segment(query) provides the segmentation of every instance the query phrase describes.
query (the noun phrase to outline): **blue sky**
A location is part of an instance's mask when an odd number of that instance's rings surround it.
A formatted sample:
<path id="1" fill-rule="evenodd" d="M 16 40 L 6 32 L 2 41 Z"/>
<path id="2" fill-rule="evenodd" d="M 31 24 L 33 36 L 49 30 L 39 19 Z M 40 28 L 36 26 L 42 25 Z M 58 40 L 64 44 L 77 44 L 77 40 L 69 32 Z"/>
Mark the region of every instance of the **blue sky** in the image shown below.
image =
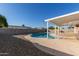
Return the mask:
<path id="1" fill-rule="evenodd" d="M 46 19 L 61 15 L 72 12 L 77 11 L 79 11 L 79 4 L 75 3 L 77 4 L 71 3 L 73 4 L 63 3 L 65 4 L 59 3 L 60 4 L 56 3 L 50 3 L 52 4 L 48 3 L 50 4 L 46 3 L 42 3 L 44 4 L 39 3 L 38 5 L 38 3 L 34 4 L 35 3 L 29 4 L 31 3 L 22 4 L 18 3 L 20 4 L 16 4 L 12 3 L 14 4 L 0 4 L 0 14 L 6 17 L 9 24 L 10 25 L 19 25 L 19 26 L 23 24 L 27 25 L 25 26 L 36 27 L 46 27 L 46 23 L 43 21 Z"/>

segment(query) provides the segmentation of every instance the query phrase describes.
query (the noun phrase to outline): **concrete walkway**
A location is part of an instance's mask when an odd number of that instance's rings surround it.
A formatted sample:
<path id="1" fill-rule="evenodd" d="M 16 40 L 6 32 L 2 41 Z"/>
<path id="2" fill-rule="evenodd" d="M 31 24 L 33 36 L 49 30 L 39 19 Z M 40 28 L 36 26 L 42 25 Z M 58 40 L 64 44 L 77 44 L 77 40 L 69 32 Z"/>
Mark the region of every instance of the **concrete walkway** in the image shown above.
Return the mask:
<path id="1" fill-rule="evenodd" d="M 75 56 L 79 56 L 79 40 L 73 39 L 75 40 L 67 39 L 49 39 L 37 38 L 33 38 L 29 35 L 25 36 L 26 39 L 27 37 L 29 41 L 33 42 L 36 47 L 44 51 L 45 52 L 49 53 L 53 55 L 62 56 L 70 56 L 74 55 Z"/>

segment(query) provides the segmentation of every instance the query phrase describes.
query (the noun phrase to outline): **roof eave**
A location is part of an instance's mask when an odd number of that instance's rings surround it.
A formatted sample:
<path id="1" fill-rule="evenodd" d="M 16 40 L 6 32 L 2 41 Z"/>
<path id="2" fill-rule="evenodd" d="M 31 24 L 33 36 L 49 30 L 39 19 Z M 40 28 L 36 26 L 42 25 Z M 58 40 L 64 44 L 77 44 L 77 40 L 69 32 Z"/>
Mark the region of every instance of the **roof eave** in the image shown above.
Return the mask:
<path id="1" fill-rule="evenodd" d="M 73 12 L 63 15 L 52 18 L 48 19 L 45 20 L 45 22 L 49 21 L 60 18 L 68 16 L 79 13 L 79 11 L 74 11 L 76 12 Z"/>

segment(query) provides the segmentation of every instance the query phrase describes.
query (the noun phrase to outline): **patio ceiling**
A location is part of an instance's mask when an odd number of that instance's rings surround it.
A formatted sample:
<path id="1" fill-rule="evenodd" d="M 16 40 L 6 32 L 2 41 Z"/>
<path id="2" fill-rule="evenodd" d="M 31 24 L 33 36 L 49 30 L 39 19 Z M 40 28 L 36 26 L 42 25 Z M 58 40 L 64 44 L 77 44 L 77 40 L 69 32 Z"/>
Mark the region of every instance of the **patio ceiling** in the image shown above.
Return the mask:
<path id="1" fill-rule="evenodd" d="M 78 21 L 79 21 L 79 11 L 75 11 L 77 12 L 74 12 L 67 14 L 56 17 L 45 20 L 45 21 L 53 23 L 59 26 L 62 26 L 66 24 L 71 22 Z M 79 23 L 79 22 L 76 22 L 78 23 Z M 75 23 L 74 22 L 74 24 L 75 24 Z"/>

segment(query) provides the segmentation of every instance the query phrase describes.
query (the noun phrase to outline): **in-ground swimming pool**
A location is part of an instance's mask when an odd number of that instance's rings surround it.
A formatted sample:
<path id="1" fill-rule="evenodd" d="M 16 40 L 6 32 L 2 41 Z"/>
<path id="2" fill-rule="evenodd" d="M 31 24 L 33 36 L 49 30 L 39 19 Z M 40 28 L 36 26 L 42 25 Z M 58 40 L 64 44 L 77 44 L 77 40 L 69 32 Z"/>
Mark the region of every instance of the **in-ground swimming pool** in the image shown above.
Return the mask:
<path id="1" fill-rule="evenodd" d="M 37 38 L 47 38 L 47 33 L 32 33 L 32 35 L 30 36 Z M 49 40 L 50 39 L 54 39 L 55 37 L 48 35 Z"/>

